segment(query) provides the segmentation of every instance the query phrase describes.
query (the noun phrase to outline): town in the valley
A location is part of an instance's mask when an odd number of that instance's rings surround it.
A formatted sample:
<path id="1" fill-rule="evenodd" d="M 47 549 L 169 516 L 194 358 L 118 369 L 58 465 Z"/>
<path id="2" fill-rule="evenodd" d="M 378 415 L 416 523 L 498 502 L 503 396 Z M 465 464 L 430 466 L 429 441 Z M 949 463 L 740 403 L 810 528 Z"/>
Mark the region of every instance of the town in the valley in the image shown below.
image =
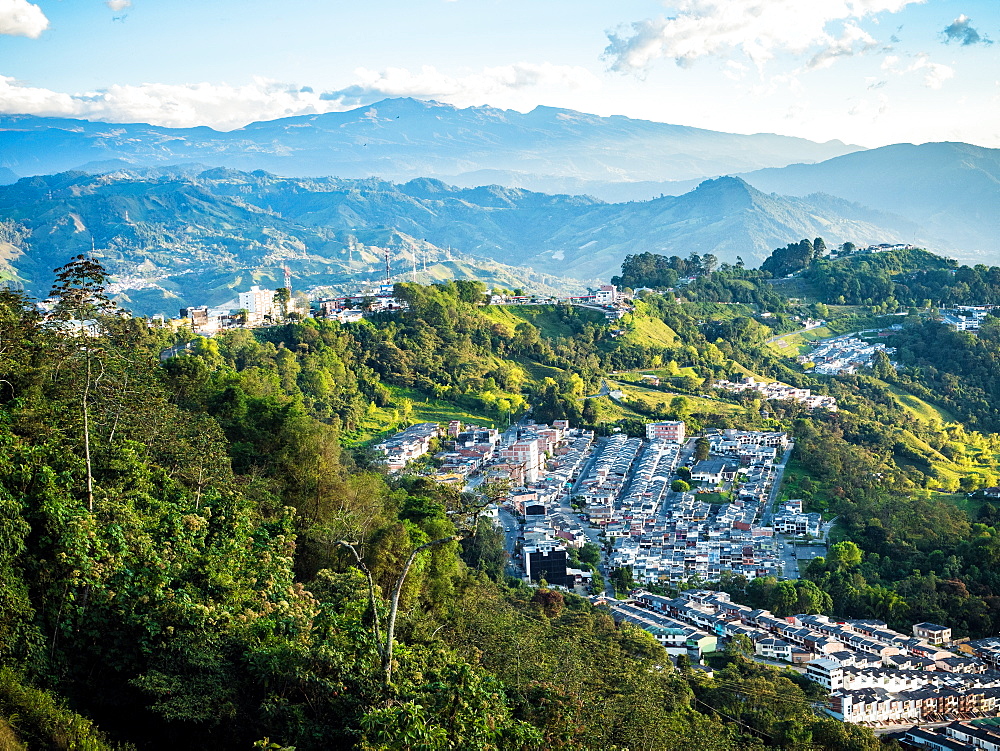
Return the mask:
<path id="1" fill-rule="evenodd" d="M 448 482 L 464 482 L 470 491 L 483 482 L 504 482 L 509 488 L 505 501 L 488 512 L 505 533 L 510 560 L 509 573 L 533 585 L 544 584 L 585 594 L 620 620 L 648 631 L 670 653 L 705 671 L 705 654 L 739 647 L 760 661 L 788 666 L 827 688 L 832 698 L 827 711 L 836 718 L 879 728 L 909 727 L 915 743 L 928 734 L 919 725 L 951 723 L 932 739 L 992 737 L 992 731 L 963 721 L 1000 714 L 1000 639 L 953 641 L 950 627 L 929 623 L 916 624 L 911 634 L 900 633 L 875 620 L 839 620 L 812 614 L 780 616 L 734 602 L 728 594 L 709 587 L 724 577 L 795 579 L 812 558 L 828 554 L 827 534 L 833 521 L 804 511 L 801 501 L 781 498 L 781 481 L 794 444 L 785 432 L 718 430 L 688 437 L 683 421 L 647 423 L 644 436 L 613 435 L 600 437 L 559 420 L 547 426 L 525 419 L 504 431 L 476 425 L 420 423 L 378 444 L 390 472 L 400 472 L 412 461 L 432 454 L 437 475 Z M 606 586 L 594 587 L 596 573 Z"/>
<path id="2" fill-rule="evenodd" d="M 814 614 L 779 615 L 739 604 L 710 585 L 725 578 L 796 580 L 812 559 L 828 555 L 828 534 L 833 523 L 781 494 L 782 477 L 794 446 L 786 432 L 717 429 L 691 437 L 682 421 L 647 423 L 644 436 L 598 435 L 561 421 L 539 425 L 526 417 L 503 431 L 491 426 L 417 423 L 375 445 L 390 474 L 401 472 L 417 460 L 440 481 L 460 484 L 470 491 L 487 482 L 505 489 L 505 500 L 485 512 L 505 531 L 509 575 L 531 584 L 562 588 L 585 596 L 616 618 L 648 631 L 674 658 L 685 657 L 695 669 L 710 670 L 703 657 L 710 653 L 740 647 L 756 660 L 789 667 L 825 687 L 832 697 L 825 711 L 843 721 L 905 731 L 907 741 L 922 748 L 1000 748 L 1000 733 L 966 720 L 1000 715 L 1000 638 L 953 641 L 948 626 L 923 622 L 904 635 L 874 620 L 838 620 Z M 368 315 L 405 310 L 389 283 L 360 293 L 312 302 L 257 287 L 239 295 L 236 309 L 187 308 L 178 320 L 206 337 L 235 326 L 268 326 L 274 321 L 311 314 L 353 324 Z M 849 374 L 871 367 L 877 354 L 894 355 L 893 349 L 854 334 L 816 341 L 797 362 L 822 374 Z M 559 300 L 495 293 L 488 305 L 572 304 L 601 309 L 610 323 L 629 311 L 631 299 L 609 284 L 587 295 Z M 836 399 L 776 382 L 760 382 L 749 376 L 737 381 L 718 380 L 712 387 L 726 392 L 757 392 L 763 400 L 795 400 L 808 409 L 837 410 Z M 990 308 L 968 306 L 939 313 L 943 323 L 974 333 Z M 806 321 L 807 330 L 824 322 Z"/>

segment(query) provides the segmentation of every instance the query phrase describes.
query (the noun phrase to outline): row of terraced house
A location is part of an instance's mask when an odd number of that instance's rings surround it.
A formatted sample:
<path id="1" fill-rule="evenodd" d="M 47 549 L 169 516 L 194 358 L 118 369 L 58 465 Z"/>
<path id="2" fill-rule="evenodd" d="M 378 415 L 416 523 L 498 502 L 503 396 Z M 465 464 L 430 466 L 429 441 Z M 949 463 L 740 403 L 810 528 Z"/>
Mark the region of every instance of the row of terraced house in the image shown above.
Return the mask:
<path id="1" fill-rule="evenodd" d="M 675 584 L 696 576 L 708 580 L 718 579 L 724 571 L 751 577 L 783 574 L 783 565 L 774 546 L 773 529 L 759 524 L 777 477 L 774 463 L 778 452 L 788 446 L 787 434 L 761 431 L 720 431 L 709 435 L 714 458 L 693 465 L 691 477 L 710 486 L 720 482 L 734 482 L 731 501 L 715 507 L 696 494 L 675 492 L 669 488 L 679 460 L 680 446 L 662 441 L 619 438 L 608 443 L 583 486 L 590 521 L 602 527 L 613 544 L 610 560 L 610 568 L 629 567 L 636 582 L 644 584 Z"/>
<path id="2" fill-rule="evenodd" d="M 821 615 L 775 616 L 768 611 L 734 603 L 727 593 L 706 590 L 687 591 L 674 599 L 642 591 L 634 592 L 625 609 L 615 602 L 608 603 L 615 617 L 625 621 L 633 608 L 642 608 L 651 625 L 668 626 L 679 623 L 725 640 L 741 634 L 749 638 L 758 656 L 805 665 L 807 677 L 825 687 L 830 693 L 829 713 L 840 720 L 877 726 L 902 725 L 1000 715 L 1000 674 L 995 665 L 977 656 L 976 642 L 955 651 L 944 648 L 951 643 L 951 629 L 932 623 L 915 624 L 912 635 L 899 634 L 878 620 L 836 619 Z"/>

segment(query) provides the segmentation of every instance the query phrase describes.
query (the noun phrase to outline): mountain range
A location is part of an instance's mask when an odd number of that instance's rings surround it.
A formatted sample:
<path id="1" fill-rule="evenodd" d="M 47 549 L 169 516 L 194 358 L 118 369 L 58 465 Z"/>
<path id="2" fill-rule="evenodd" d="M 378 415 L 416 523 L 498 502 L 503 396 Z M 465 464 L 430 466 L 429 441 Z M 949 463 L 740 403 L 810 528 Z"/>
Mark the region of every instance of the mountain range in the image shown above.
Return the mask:
<path id="1" fill-rule="evenodd" d="M 426 281 L 451 274 L 479 276 L 492 283 L 538 289 L 575 289 L 616 273 L 626 254 L 648 251 L 667 254 L 713 253 L 723 261 L 756 264 L 775 247 L 820 235 L 829 243 L 909 242 L 971 262 L 1000 262 L 1000 151 L 958 143 L 900 144 L 873 149 L 764 134 L 740 135 L 541 107 L 526 114 L 486 107 L 459 108 L 409 99 L 392 99 L 350 111 L 255 123 L 231 132 L 19 116 L 0 116 L 0 183 L 11 183 L 0 192 L 0 272 L 40 295 L 56 267 L 75 251 L 101 252 L 120 278 L 119 288 L 138 312 L 172 312 L 178 302 L 215 301 L 254 280 L 271 283 L 286 261 L 305 286 L 336 288 L 382 277 L 386 249 L 396 278 L 405 266 Z"/>
<path id="2" fill-rule="evenodd" d="M 6 179 L 78 169 L 101 171 L 122 167 L 159 166 L 192 162 L 248 170 L 263 169 L 286 176 L 380 177 L 395 181 L 434 176 L 464 187 L 496 183 L 545 191 L 601 194 L 605 187 L 619 191 L 610 200 L 684 192 L 695 185 L 674 182 L 827 159 L 861 149 L 836 141 L 821 144 L 803 139 L 769 134 L 741 135 L 621 117 L 602 117 L 564 109 L 539 107 L 527 113 L 486 107 L 457 108 L 446 104 L 404 98 L 389 99 L 345 112 L 300 116 L 254 123 L 228 133 L 205 127 L 181 129 L 139 124 L 116 124 L 27 116 L 0 116 L 0 170 L 8 170 Z"/>
<path id="3" fill-rule="evenodd" d="M 26 178 L 0 189 L 0 273 L 36 295 L 45 296 L 54 269 L 75 253 L 88 252 L 100 257 L 115 276 L 114 290 L 128 307 L 143 313 L 172 313 L 185 304 L 221 304 L 254 283 L 277 284 L 284 264 L 292 270 L 298 288 L 340 288 L 383 279 L 387 251 L 394 281 L 469 276 L 506 286 L 525 286 L 535 290 L 578 290 L 616 274 L 626 254 L 650 250 L 667 254 L 714 253 L 722 261 L 756 263 L 790 238 L 823 236 L 828 242 L 899 240 L 913 229 L 907 221 L 824 195 L 807 199 L 763 194 L 735 176 L 710 180 L 683 196 L 611 205 L 587 196 L 551 195 L 504 187 L 457 188 L 426 177 L 399 184 L 375 179 L 281 178 L 262 171 L 247 173 L 224 168 L 126 171 L 98 175 L 76 172 Z"/>
<path id="4" fill-rule="evenodd" d="M 778 169 L 766 169 L 743 175 L 744 179 L 759 189 L 787 195 L 804 196 L 820 191 L 882 211 L 894 213 L 914 222 L 914 235 L 907 240 L 918 241 L 970 261 L 1000 262 L 1000 151 L 967 144 L 966 143 L 898 144 L 841 156 L 816 164 L 797 164 Z"/>

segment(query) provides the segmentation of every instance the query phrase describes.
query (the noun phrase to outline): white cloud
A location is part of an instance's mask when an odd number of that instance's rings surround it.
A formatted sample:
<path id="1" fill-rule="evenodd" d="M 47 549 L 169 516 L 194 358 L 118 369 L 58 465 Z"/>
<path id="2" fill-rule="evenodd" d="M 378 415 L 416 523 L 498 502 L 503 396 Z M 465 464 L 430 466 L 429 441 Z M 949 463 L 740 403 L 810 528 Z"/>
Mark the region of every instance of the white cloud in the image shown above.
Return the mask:
<path id="1" fill-rule="evenodd" d="M 867 119 L 872 122 L 876 122 L 889 111 L 889 97 L 885 94 L 880 92 L 876 96 L 854 102 L 847 112 L 849 116 Z"/>
<path id="2" fill-rule="evenodd" d="M 334 103 L 321 101 L 318 94 L 300 88 L 258 78 L 243 86 L 203 83 L 187 85 L 146 84 L 136 86 L 115 86 L 99 91 L 68 94 L 45 89 L 23 86 L 10 77 L 0 76 L 0 113 L 79 118 L 112 122 L 144 122 L 173 127 L 187 127 L 208 124 L 225 130 L 239 127 L 251 121 L 303 114 L 313 114 L 338 109 Z"/>
<path id="3" fill-rule="evenodd" d="M 49 22 L 40 7 L 24 0 L 0 0 L 0 35 L 25 36 L 31 38 L 38 38 L 44 30 L 48 28 Z"/>
<path id="4" fill-rule="evenodd" d="M 838 57 L 864 52 L 874 47 L 877 42 L 856 23 L 884 12 L 894 13 L 923 0 L 676 0 L 669 6 L 676 15 L 638 21 L 616 31 L 608 32 L 609 44 L 604 53 L 613 71 L 636 72 L 649 68 L 657 59 L 672 59 L 680 66 L 687 67 L 700 58 L 708 56 L 727 56 L 740 51 L 759 67 L 781 52 L 811 56 L 810 67 L 826 67 Z"/>
<path id="5" fill-rule="evenodd" d="M 726 76 L 732 80 L 737 81 L 742 80 L 748 71 L 748 66 L 741 62 L 733 60 L 730 60 L 726 62 L 723 72 Z"/>
<path id="6" fill-rule="evenodd" d="M 398 68 L 388 68 L 380 72 L 360 67 L 355 72 L 358 82 L 346 88 L 324 94 L 322 98 L 349 104 L 365 104 L 378 98 L 407 96 L 428 99 L 441 99 L 457 105 L 481 104 L 488 97 L 543 86 L 577 89 L 596 89 L 601 84 L 596 76 L 582 67 L 549 64 L 522 63 L 486 68 L 481 72 L 455 76 L 441 72 L 432 66 L 423 66 L 419 72 Z"/>
<path id="7" fill-rule="evenodd" d="M 107 0 L 106 4 L 108 8 L 115 12 L 119 12 L 133 6 L 131 0 Z"/>
<path id="8" fill-rule="evenodd" d="M 902 59 L 897 56 L 887 56 L 881 66 L 883 72 L 894 75 L 901 76 L 913 73 L 919 73 L 923 75 L 924 85 L 932 89 L 940 89 L 944 82 L 954 77 L 955 73 L 954 69 L 949 66 L 931 61 L 926 53 L 922 53 L 915 56 L 912 62 L 907 65 L 900 65 Z"/>
<path id="9" fill-rule="evenodd" d="M 428 67 L 416 73 L 403 69 L 389 69 L 380 72 L 363 69 L 356 70 L 357 83 L 338 91 L 322 93 L 303 87 L 257 78 L 242 86 L 204 83 L 179 85 L 149 83 L 138 85 L 117 85 L 97 91 L 65 93 L 23 85 L 13 78 L 0 75 L 0 113 L 79 118 L 107 122 L 143 122 L 172 127 L 207 125 L 221 129 L 233 129 L 254 121 L 343 110 L 393 96 L 435 98 L 461 106 L 484 103 L 486 97 L 495 98 L 529 92 L 537 87 L 595 88 L 600 84 L 596 76 L 581 68 L 543 64 L 518 63 L 512 65 L 489 68 L 462 76 L 450 76 Z"/>

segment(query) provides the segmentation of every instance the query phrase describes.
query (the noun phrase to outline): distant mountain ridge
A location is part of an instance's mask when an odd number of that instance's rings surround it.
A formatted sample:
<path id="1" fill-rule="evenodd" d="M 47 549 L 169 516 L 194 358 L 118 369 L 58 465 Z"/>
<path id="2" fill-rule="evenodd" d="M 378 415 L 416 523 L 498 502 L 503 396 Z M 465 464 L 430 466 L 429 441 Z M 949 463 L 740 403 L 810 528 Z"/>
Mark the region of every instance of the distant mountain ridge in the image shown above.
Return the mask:
<path id="1" fill-rule="evenodd" d="M 557 189 L 553 181 L 568 181 L 567 188 L 606 184 L 688 180 L 803 162 L 815 162 L 861 149 L 835 141 L 821 144 L 798 138 L 770 134 L 740 135 L 616 116 L 604 117 L 543 106 L 526 113 L 489 107 L 458 108 L 441 103 L 402 98 L 386 100 L 345 112 L 298 116 L 255 123 L 227 133 L 207 128 L 171 128 L 142 124 L 118 124 L 16 115 L 0 117 L 0 166 L 22 176 L 54 173 L 84 167 L 97 172 L 104 166 L 159 166 L 188 162 L 248 170 L 263 169 L 286 176 L 380 177 L 400 181 L 428 175 L 467 186 L 485 171 L 527 185 L 542 182 L 547 190 Z"/>
<path id="2" fill-rule="evenodd" d="M 96 174 L 175 165 L 177 174 L 195 174 L 216 167 L 297 177 L 335 176 L 348 180 L 378 179 L 403 184 L 425 177 L 467 190 L 495 184 L 538 194 L 590 195 L 611 203 L 680 198 L 716 176 L 736 175 L 759 190 L 805 201 L 793 210 L 758 200 L 753 211 L 773 214 L 729 226 L 701 215 L 686 233 L 677 223 L 690 199 L 647 206 L 634 212 L 674 226 L 667 234 L 660 227 L 632 227 L 631 237 L 615 238 L 611 227 L 600 231 L 609 256 L 633 251 L 641 241 L 654 243 L 643 250 L 674 246 L 683 239 L 697 249 L 715 248 L 756 257 L 772 237 L 779 246 L 814 228 L 835 235 L 857 242 L 874 236 L 922 244 L 970 262 L 1000 262 L 1000 151 L 959 143 L 899 144 L 868 150 L 834 141 L 823 144 L 770 134 L 738 135 L 617 116 L 605 117 L 543 106 L 526 113 L 487 107 L 458 108 L 445 104 L 404 98 L 389 99 L 345 112 L 298 116 L 260 122 L 226 133 L 206 127 L 179 129 L 140 124 L 114 124 L 16 115 L 0 116 L 0 186 L 25 175 L 57 173 L 78 168 Z M 560 261 L 575 255 L 565 244 L 574 233 L 594 230 L 570 215 L 565 226 L 532 233 L 515 255 L 541 268 L 562 270 Z M 510 238 L 496 244 L 484 238 L 454 238 L 485 253 L 511 252 Z M 382 220 L 388 225 L 409 224 L 418 237 L 424 223 L 404 214 Z M 576 261 L 571 273 L 586 275 L 606 262 L 592 258 Z M 726 232 L 747 232 L 744 242 L 720 239 Z M 844 221 L 862 223 L 852 238 Z M 538 238 L 559 242 L 539 246 Z M 582 246 L 594 238 L 579 237 Z"/>
<path id="3" fill-rule="evenodd" d="M 756 264 L 774 248 L 796 238 L 822 236 L 829 241 L 898 241 L 910 228 L 908 222 L 833 198 L 800 199 L 766 195 L 733 176 L 707 181 L 687 195 L 610 205 L 587 196 L 550 195 L 499 186 L 458 188 L 424 177 L 400 185 L 377 179 L 291 178 L 219 168 L 194 173 L 183 167 L 164 170 L 124 171 L 95 176 L 80 172 L 26 178 L 0 189 L 0 246 L 0 277 L 13 279 L 36 295 L 45 295 L 54 269 L 75 253 L 92 251 L 108 265 L 123 303 L 140 313 L 172 312 L 183 304 L 219 304 L 255 283 L 278 286 L 282 264 L 291 267 L 298 288 L 353 286 L 364 280 L 379 281 L 387 249 L 395 280 L 476 276 L 492 283 L 536 289 L 578 289 L 616 274 L 626 254 L 648 251 L 680 255 L 712 252 L 723 261 Z"/>
<path id="4" fill-rule="evenodd" d="M 994 263 L 1000 262 L 1000 150 L 959 143 L 898 144 L 834 158 L 818 164 L 797 164 L 778 169 L 766 169 L 741 175 L 747 182 L 764 191 L 774 191 L 784 195 L 803 196 L 820 191 L 904 217 L 913 223 L 916 236 L 930 245 L 954 254 L 964 261 Z"/>

